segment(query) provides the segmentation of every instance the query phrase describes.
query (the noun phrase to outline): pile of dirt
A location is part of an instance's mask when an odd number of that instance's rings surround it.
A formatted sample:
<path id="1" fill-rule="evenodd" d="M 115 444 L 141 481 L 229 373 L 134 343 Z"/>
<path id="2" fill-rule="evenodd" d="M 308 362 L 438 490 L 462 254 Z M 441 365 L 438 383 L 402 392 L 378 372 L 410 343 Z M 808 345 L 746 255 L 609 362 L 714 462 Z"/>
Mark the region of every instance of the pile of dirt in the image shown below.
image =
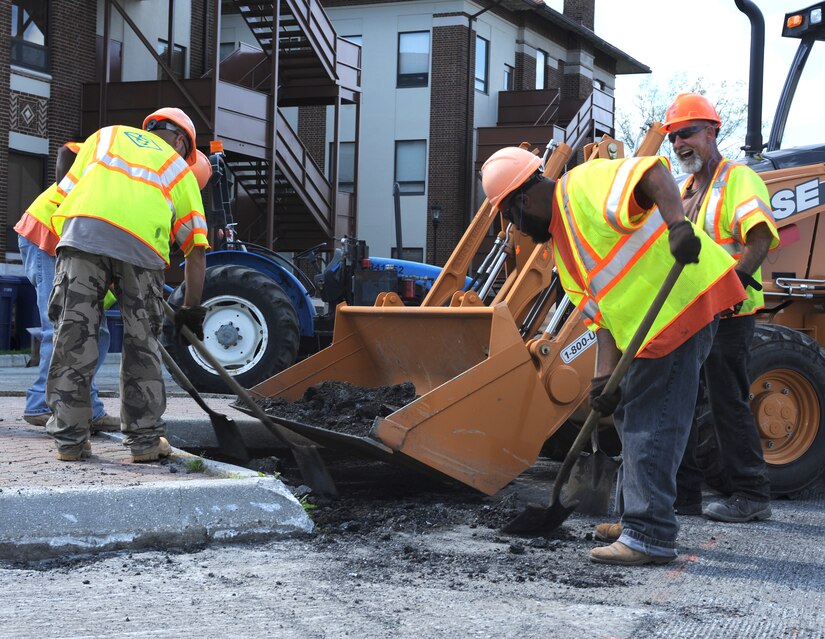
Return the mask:
<path id="1" fill-rule="evenodd" d="M 400 384 L 373 388 L 357 386 L 346 382 L 326 381 L 307 389 L 301 399 L 296 401 L 289 401 L 279 398 L 270 398 L 262 400 L 260 404 L 266 413 L 274 417 L 281 417 L 341 433 L 359 436 L 368 436 L 375 417 L 386 417 L 417 398 L 414 385 L 408 382 Z"/>
<path id="2" fill-rule="evenodd" d="M 447 579 L 456 589 L 472 583 L 479 587 L 486 582 L 550 580 L 574 589 L 627 585 L 623 575 L 588 562 L 586 553 L 593 547 L 592 522 L 576 521 L 538 537 L 526 538 L 503 534 L 500 530 L 538 493 L 546 498 L 550 489 L 545 466 L 542 474 L 534 469 L 509 486 L 492 498 L 438 473 L 374 460 L 349 457 L 339 451 L 322 449 L 322 454 L 340 495 L 334 498 L 319 498 L 300 484 L 300 473 L 285 460 L 271 458 L 257 459 L 251 467 L 268 473 L 277 467 L 282 477 L 305 502 L 315 523 L 314 543 L 321 547 L 333 547 L 347 558 L 344 569 L 348 575 L 368 576 L 406 584 L 413 580 Z M 360 437 L 368 435 L 375 417 L 388 415 L 417 398 L 412 383 L 366 389 L 344 382 L 327 382 L 309 388 L 300 400 L 267 399 L 260 404 L 268 414 Z"/>

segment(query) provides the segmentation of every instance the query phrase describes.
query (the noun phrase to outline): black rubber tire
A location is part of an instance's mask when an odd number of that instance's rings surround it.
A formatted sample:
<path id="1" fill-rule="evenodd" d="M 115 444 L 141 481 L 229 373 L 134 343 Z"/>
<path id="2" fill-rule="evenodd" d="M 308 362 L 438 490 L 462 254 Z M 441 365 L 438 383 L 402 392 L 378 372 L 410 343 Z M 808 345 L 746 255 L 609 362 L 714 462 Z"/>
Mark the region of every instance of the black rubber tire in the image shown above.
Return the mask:
<path id="1" fill-rule="evenodd" d="M 246 267 L 230 265 L 208 267 L 201 303 L 208 309 L 204 325 L 204 342 L 210 350 L 243 387 L 250 388 L 290 366 L 296 361 L 300 339 L 298 316 L 287 295 L 277 283 L 263 273 Z M 226 393 L 230 392 L 226 384 L 198 354 L 192 347 L 174 339 L 172 323 L 165 321 L 163 332 L 164 345 L 186 375 L 200 392 Z M 185 298 L 182 285 L 171 294 L 168 302 L 174 307 L 180 306 Z"/>
<path id="2" fill-rule="evenodd" d="M 758 323 L 756 327 L 752 343 L 750 374 L 751 384 L 751 404 L 760 432 L 773 496 L 792 495 L 814 482 L 822 474 L 825 458 L 825 351 L 817 342 L 801 332 L 779 325 Z M 725 475 L 719 456 L 716 436 L 708 419 L 702 419 L 700 410 L 697 459 L 709 485 L 722 492 L 728 492 Z M 770 421 L 776 422 L 777 406 L 783 406 L 793 418 L 784 425 L 786 432 L 784 437 L 774 437 L 769 429 Z"/>

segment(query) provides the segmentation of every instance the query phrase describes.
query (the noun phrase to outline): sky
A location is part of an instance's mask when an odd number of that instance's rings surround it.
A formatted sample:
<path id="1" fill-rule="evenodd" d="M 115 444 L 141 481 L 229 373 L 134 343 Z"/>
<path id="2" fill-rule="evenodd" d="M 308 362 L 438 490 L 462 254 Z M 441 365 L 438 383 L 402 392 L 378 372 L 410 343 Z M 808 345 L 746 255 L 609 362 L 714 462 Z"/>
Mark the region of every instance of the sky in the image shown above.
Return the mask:
<path id="1" fill-rule="evenodd" d="M 669 76 L 682 72 L 689 78 L 700 76 L 712 82 L 742 80 L 746 88 L 749 74 L 750 20 L 737 9 L 734 0 L 693 0 L 687 3 L 670 0 L 596 0 L 594 33 L 652 69 L 651 79 L 665 89 Z M 767 142 L 779 95 L 800 40 L 780 36 L 784 14 L 815 5 L 817 0 L 754 0 L 765 17 L 765 64 L 762 120 L 768 124 L 762 129 L 763 140 Z M 785 130 L 782 147 L 819 143 L 825 144 L 825 126 L 820 89 L 825 85 L 825 42 L 818 42 L 813 48 L 798 86 Z M 618 76 L 615 95 L 618 108 L 632 108 L 633 99 L 646 75 Z M 561 11 L 563 0 L 544 0 L 555 9 Z M 747 100 L 747 87 L 742 97 Z"/>

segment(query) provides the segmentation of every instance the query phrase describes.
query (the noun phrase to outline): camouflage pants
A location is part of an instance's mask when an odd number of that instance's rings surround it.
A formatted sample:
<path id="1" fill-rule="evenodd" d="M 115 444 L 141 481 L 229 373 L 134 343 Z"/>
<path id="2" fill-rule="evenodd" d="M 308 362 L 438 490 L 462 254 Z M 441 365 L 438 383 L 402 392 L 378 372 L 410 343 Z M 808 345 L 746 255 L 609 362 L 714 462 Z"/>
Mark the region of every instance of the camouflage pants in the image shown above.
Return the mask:
<path id="1" fill-rule="evenodd" d="M 109 286 L 113 285 L 122 316 L 124 331 L 120 377 L 121 427 L 126 436 L 124 442 L 137 455 L 157 445 L 158 437 L 165 435 L 165 425 L 161 418 L 167 405 L 158 342 L 162 324 L 161 300 L 163 281 L 163 271 L 141 268 L 113 258 L 88 253 L 69 247 L 60 247 L 57 253 L 54 286 L 49 300 L 48 313 L 55 325 L 54 346 L 46 387 L 46 400 L 54 416 L 46 427 L 61 451 L 77 451 L 90 434 L 91 407 L 89 389 L 98 357 L 98 333 L 100 322 L 105 321 L 103 299 Z"/>

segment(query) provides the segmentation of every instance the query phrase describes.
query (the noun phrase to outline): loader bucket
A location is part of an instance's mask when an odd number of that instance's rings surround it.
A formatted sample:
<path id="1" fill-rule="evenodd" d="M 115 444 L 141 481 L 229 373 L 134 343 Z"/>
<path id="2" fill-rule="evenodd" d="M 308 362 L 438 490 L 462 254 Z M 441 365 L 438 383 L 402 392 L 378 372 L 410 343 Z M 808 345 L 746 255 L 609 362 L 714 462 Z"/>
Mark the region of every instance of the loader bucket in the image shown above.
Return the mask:
<path id="1" fill-rule="evenodd" d="M 370 433 L 380 449 L 436 470 L 488 494 L 494 494 L 534 463 L 553 426 L 554 410 L 535 365 L 505 303 L 489 307 L 338 307 L 332 345 L 252 388 L 254 394 L 294 401 L 301 398 L 306 389 L 323 381 L 339 381 L 369 387 L 413 382 L 419 398 L 383 419 L 377 417 Z M 322 437 L 327 442 L 350 437 L 343 434 L 336 437 Z M 311 438 L 312 427 L 301 432 Z M 363 450 L 363 442 L 352 442 Z"/>

